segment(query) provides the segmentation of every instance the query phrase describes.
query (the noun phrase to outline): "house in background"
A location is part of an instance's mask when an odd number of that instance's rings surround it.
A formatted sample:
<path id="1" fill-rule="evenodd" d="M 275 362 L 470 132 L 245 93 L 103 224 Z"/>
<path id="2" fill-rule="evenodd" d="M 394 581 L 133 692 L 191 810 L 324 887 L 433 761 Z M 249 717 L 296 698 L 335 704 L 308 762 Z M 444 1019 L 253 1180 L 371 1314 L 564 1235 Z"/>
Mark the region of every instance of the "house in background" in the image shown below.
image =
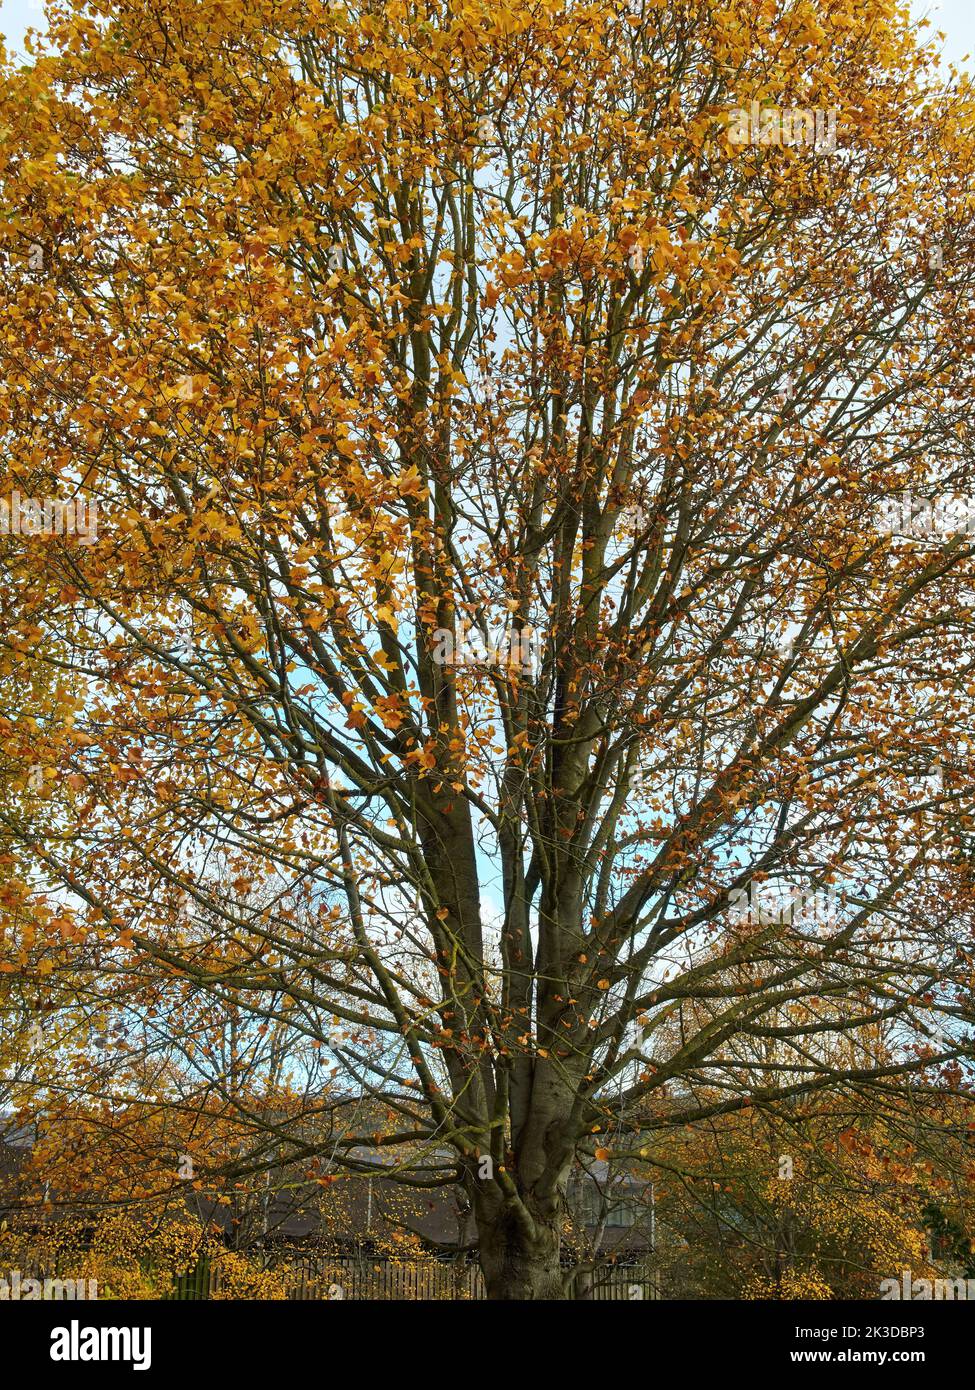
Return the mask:
<path id="1" fill-rule="evenodd" d="M 408 1187 L 382 1171 L 393 1165 L 388 1150 L 361 1147 L 348 1156 L 373 1172 L 325 1172 L 310 1176 L 308 1163 L 268 1168 L 266 1184 L 255 1183 L 243 1194 L 221 1202 L 213 1192 L 187 1191 L 186 1206 L 199 1220 L 221 1231 L 229 1247 L 262 1253 L 271 1264 L 293 1252 L 373 1260 L 395 1255 L 398 1249 L 448 1263 L 476 1259 L 476 1232 L 465 1194 L 457 1187 Z M 563 1258 L 566 1267 L 576 1266 L 586 1273 L 581 1286 L 600 1284 L 599 1266 L 615 1269 L 641 1266 L 653 1251 L 652 1187 L 632 1177 L 614 1174 L 606 1162 L 595 1161 L 572 1177 L 568 1190 L 569 1226 Z M 15 1214 L 22 1196 L 17 1179 L 30 1150 L 34 1134 L 29 1128 L 0 1128 L 0 1216 Z M 38 1219 L 50 1220 L 84 1211 L 84 1201 L 60 1209 L 55 1198 L 54 1213 Z M 37 1192 L 32 1193 L 31 1207 L 36 1210 Z"/>

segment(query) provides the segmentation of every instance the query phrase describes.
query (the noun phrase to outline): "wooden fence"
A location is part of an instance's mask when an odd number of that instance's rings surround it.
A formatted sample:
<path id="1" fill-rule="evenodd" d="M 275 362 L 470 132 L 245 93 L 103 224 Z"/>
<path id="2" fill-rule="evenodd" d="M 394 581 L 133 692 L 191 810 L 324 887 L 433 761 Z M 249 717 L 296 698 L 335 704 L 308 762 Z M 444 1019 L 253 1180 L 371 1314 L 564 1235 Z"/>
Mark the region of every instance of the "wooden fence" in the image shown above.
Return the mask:
<path id="1" fill-rule="evenodd" d="M 288 1297 L 298 1300 L 311 1299 L 389 1301 L 471 1301 L 485 1298 L 483 1278 L 477 1265 L 469 1262 L 446 1264 L 435 1260 L 406 1262 L 382 1259 L 348 1257 L 321 1261 L 315 1258 L 287 1263 L 289 1274 L 296 1276 L 289 1287 Z"/>
<path id="2" fill-rule="evenodd" d="M 287 1299 L 299 1301 L 325 1300 L 392 1301 L 478 1301 L 486 1298 L 483 1276 L 475 1261 L 447 1263 L 431 1259 L 403 1261 L 365 1255 L 334 1256 L 320 1251 L 276 1250 L 271 1270 L 283 1275 Z M 659 1298 L 655 1277 L 641 1266 L 623 1267 L 606 1266 L 595 1271 L 567 1271 L 569 1296 L 577 1299 L 634 1301 Z M 192 1271 L 175 1279 L 167 1298 L 182 1301 L 206 1301 L 221 1293 L 221 1271 L 204 1256 Z M 22 1278 L 64 1277 L 73 1271 L 61 1269 L 62 1259 L 46 1262 L 26 1254 L 20 1265 Z"/>
<path id="3" fill-rule="evenodd" d="M 425 1301 L 477 1301 L 486 1298 L 483 1275 L 475 1262 L 444 1263 L 436 1260 L 402 1261 L 364 1256 L 330 1256 L 302 1251 L 280 1253 L 275 1269 L 286 1272 L 287 1297 L 292 1300 Z M 643 1267 L 607 1267 L 590 1273 L 576 1272 L 569 1285 L 570 1296 L 593 1301 L 640 1301 L 658 1298 L 655 1279 Z M 180 1300 L 207 1300 L 220 1291 L 219 1271 L 203 1260 L 193 1272 L 178 1279 L 170 1297 Z"/>

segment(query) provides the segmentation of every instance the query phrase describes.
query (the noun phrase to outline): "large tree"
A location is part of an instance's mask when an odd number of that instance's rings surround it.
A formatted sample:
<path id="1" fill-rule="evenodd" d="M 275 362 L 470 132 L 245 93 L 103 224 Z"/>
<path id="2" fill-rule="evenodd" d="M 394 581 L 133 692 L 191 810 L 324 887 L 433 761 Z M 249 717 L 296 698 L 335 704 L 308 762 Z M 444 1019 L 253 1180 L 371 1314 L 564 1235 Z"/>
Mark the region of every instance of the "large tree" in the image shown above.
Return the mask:
<path id="1" fill-rule="evenodd" d="M 362 1170 L 365 1142 L 404 1154 L 388 1171 L 413 1184 L 455 1182 L 466 1192 L 492 1297 L 557 1297 L 565 1185 L 576 1154 L 610 1149 L 636 1113 L 670 1127 L 757 1103 L 771 1109 L 827 1087 L 958 1084 L 970 1012 L 973 540 L 943 505 L 898 526 L 885 503 L 975 493 L 971 416 L 973 143 L 969 91 L 944 84 L 894 0 L 637 0 L 621 3 L 257 0 L 246 6 L 178 0 L 69 0 L 52 18 L 48 49 L 2 75 L 0 420 L 8 492 L 96 499 L 98 539 L 21 533 L 2 641 L 17 660 L 57 662 L 87 689 L 73 722 L 41 717 L 44 757 L 71 790 L 49 835 L 19 834 L 28 870 L 73 897 L 78 965 L 119 983 L 121 1010 L 136 1008 L 127 980 L 177 981 L 264 1026 L 283 1022 L 331 1054 L 364 1099 L 400 1117 L 383 1135 L 363 1136 L 354 1107 L 321 1149 Z M 823 1036 L 882 1028 L 892 1049 L 825 1047 Z M 830 912 L 768 911 L 785 890 L 820 895 Z"/>

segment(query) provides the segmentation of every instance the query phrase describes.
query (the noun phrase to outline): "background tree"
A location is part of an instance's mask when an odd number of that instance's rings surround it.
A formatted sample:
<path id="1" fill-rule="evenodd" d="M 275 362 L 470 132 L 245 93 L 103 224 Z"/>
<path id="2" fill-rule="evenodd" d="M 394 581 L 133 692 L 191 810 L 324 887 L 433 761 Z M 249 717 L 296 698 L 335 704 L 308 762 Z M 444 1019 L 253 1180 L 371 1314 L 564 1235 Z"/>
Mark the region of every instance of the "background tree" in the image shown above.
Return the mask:
<path id="1" fill-rule="evenodd" d="M 837 1094 L 789 1116 L 768 1115 L 749 1110 L 670 1134 L 653 1149 L 656 1247 L 652 1266 L 666 1296 L 689 1298 L 878 1298 L 882 1282 L 910 1270 L 914 1279 L 958 1272 L 956 1254 L 943 1242 L 933 1252 L 930 1236 L 936 1231 L 932 1211 L 959 1178 L 971 1192 L 971 1154 L 946 1153 L 928 1139 L 924 1123 L 905 1126 L 881 1109 L 866 1111 Z M 647 1229 L 645 1212 L 637 1224 Z M 932 1252 L 940 1262 L 932 1269 Z"/>

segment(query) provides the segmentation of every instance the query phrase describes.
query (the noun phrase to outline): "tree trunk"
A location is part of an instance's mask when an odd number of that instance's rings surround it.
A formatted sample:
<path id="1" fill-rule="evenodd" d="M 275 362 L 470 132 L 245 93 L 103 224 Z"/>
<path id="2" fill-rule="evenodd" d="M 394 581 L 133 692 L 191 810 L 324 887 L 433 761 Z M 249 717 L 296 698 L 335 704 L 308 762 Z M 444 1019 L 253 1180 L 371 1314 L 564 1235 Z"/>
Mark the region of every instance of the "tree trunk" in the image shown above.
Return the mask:
<path id="1" fill-rule="evenodd" d="M 505 1202 L 490 1213 L 478 1213 L 479 1257 L 489 1300 L 564 1300 L 566 1296 L 560 1265 L 560 1236 L 558 1216 L 545 1218 L 538 1212 L 529 1212 L 522 1204 Z"/>

